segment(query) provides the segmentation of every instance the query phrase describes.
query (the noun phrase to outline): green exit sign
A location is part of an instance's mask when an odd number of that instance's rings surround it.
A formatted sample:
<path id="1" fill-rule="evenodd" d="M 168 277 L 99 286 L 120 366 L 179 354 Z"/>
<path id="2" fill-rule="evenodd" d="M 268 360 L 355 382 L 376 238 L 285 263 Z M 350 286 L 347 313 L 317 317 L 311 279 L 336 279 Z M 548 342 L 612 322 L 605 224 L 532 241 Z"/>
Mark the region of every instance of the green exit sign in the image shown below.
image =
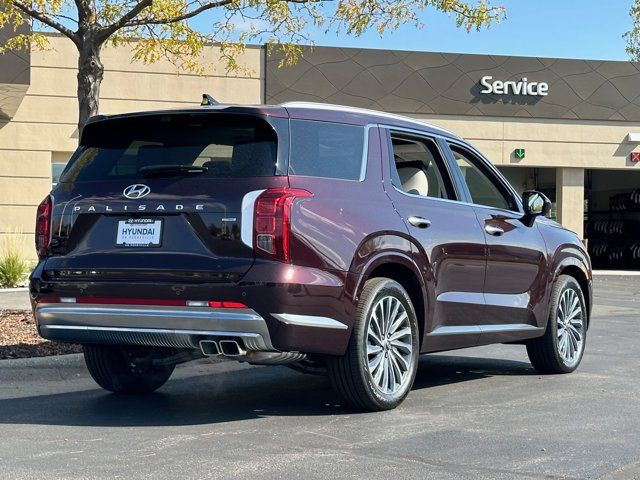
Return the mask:
<path id="1" fill-rule="evenodd" d="M 524 148 L 518 148 L 520 149 L 515 149 L 514 153 L 516 158 L 519 159 L 523 159 L 525 158 L 526 152 Z"/>

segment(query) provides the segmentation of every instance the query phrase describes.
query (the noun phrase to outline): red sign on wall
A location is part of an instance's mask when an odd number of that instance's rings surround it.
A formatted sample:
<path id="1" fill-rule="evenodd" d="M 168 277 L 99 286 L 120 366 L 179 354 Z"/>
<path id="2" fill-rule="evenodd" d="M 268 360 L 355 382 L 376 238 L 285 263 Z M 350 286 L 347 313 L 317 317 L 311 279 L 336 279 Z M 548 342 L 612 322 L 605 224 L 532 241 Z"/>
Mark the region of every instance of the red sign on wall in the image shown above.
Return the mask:
<path id="1" fill-rule="evenodd" d="M 640 162 L 640 152 L 632 152 L 630 158 L 631 162 Z"/>

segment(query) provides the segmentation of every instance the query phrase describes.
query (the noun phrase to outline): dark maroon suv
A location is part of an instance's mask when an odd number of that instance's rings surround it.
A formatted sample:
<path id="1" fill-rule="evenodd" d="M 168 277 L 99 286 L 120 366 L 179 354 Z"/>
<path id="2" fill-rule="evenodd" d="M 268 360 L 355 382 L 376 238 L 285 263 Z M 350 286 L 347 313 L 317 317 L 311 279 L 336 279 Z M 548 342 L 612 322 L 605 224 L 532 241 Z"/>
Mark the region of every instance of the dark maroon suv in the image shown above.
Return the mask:
<path id="1" fill-rule="evenodd" d="M 522 199 L 504 178 L 478 151 L 454 134 L 408 118 L 351 108 L 303 103 L 270 106 L 205 106 L 199 108 L 93 117 L 82 132 L 80 145 L 55 188 L 38 209 L 36 242 L 40 260 L 31 277 L 30 291 L 40 334 L 49 340 L 82 343 L 88 370 L 99 385 L 114 392 L 139 393 L 156 390 L 169 378 L 176 364 L 205 356 L 220 356 L 256 364 L 286 364 L 308 373 L 326 372 L 345 401 L 360 409 L 381 410 L 396 407 L 412 388 L 419 354 L 494 343 L 524 343 L 534 368 L 545 373 L 571 373 L 582 359 L 591 309 L 591 272 L 589 258 L 578 236 L 545 217 L 551 205 L 542 193 L 525 192 Z"/>

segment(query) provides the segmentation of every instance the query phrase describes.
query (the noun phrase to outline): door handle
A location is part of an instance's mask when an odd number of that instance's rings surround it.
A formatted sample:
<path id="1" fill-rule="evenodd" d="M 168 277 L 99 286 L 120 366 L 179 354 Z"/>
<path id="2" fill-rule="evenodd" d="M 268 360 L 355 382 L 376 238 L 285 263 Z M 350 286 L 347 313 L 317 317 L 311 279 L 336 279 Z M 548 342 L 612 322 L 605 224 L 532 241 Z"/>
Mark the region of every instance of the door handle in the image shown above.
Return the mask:
<path id="1" fill-rule="evenodd" d="M 503 233 L 504 235 L 504 231 L 505 230 L 500 227 L 495 226 L 491 225 L 486 225 L 485 227 L 485 231 L 489 234 L 495 236 L 501 236 Z"/>
<path id="2" fill-rule="evenodd" d="M 422 217 L 415 216 L 411 216 L 408 218 L 408 222 L 413 226 L 419 228 L 427 228 L 431 225 L 431 221 L 426 219 Z"/>

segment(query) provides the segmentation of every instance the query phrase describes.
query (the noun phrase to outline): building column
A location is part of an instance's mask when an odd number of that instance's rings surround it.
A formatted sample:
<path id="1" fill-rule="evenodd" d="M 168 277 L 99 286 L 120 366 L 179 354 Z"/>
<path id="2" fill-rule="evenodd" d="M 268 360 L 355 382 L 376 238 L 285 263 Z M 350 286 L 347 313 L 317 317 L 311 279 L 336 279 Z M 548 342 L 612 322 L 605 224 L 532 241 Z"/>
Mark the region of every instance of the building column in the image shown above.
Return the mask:
<path id="1" fill-rule="evenodd" d="M 556 168 L 556 175 L 557 220 L 564 226 L 577 233 L 580 238 L 583 239 L 584 209 L 584 168 Z"/>

